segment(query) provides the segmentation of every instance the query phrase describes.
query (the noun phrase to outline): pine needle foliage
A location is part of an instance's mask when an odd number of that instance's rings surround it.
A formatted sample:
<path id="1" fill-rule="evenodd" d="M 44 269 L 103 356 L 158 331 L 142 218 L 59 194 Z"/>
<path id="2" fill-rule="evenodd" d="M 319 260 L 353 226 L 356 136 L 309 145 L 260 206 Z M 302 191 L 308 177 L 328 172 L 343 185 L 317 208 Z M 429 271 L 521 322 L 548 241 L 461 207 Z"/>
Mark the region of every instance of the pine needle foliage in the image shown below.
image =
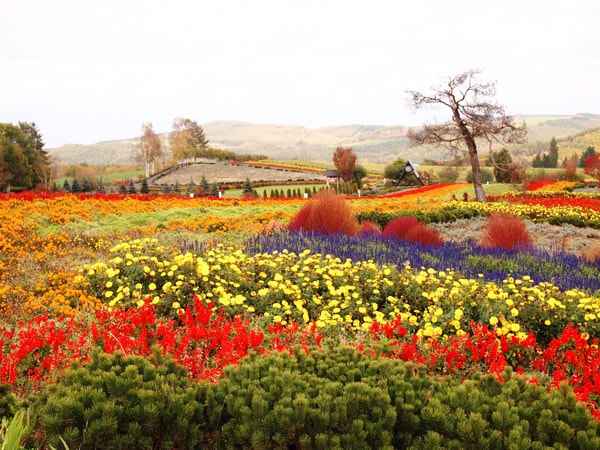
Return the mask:
<path id="1" fill-rule="evenodd" d="M 350 448 L 357 449 L 460 449 L 567 448 L 590 449 L 600 448 L 599 425 L 582 404 L 578 403 L 570 387 L 566 385 L 550 392 L 544 387 L 528 383 L 526 379 L 506 371 L 501 379 L 488 375 L 474 375 L 463 381 L 450 377 L 431 377 L 422 366 L 397 360 L 367 356 L 351 348 L 337 345 L 318 350 L 314 348 L 262 355 L 254 354 L 244 359 L 239 366 L 226 368 L 227 376 L 207 391 L 207 415 L 214 448 L 243 448 L 268 449 L 291 448 L 314 449 Z"/>
<path id="2" fill-rule="evenodd" d="M 156 351 L 152 359 L 141 357 L 126 357 L 119 353 L 110 355 L 97 351 L 92 354 L 90 363 L 68 369 L 57 383 L 37 403 L 39 420 L 36 433 L 38 448 L 62 448 L 61 437 L 70 448 L 85 449 L 115 449 L 119 448 L 152 449 L 196 449 L 200 439 L 199 427 L 202 423 L 202 397 L 203 385 L 191 382 L 185 369 L 177 365 L 171 358 L 164 358 Z"/>

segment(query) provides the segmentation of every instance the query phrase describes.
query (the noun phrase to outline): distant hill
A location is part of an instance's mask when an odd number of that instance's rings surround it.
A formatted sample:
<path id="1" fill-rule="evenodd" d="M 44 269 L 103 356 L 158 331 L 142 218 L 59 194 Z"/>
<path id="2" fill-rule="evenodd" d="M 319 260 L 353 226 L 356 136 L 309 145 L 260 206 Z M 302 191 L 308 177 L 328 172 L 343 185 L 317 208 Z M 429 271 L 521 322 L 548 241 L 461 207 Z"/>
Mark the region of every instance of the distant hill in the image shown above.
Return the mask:
<path id="1" fill-rule="evenodd" d="M 214 121 L 202 125 L 211 146 L 240 153 L 255 153 L 267 155 L 270 159 L 287 160 L 299 159 L 303 160 L 330 161 L 334 149 L 339 145 L 350 147 L 357 153 L 360 162 L 388 164 L 399 156 L 419 162 L 426 158 L 441 160 L 446 159 L 448 150 L 425 147 L 416 147 L 411 145 L 406 136 L 408 127 L 400 125 L 390 126 L 352 124 L 339 126 L 327 126 L 314 129 L 294 125 L 262 124 L 234 121 Z M 559 144 L 559 153 L 569 155 L 589 142 L 595 142 L 595 138 L 585 138 L 586 133 L 600 130 L 600 114 L 579 114 L 575 115 L 555 115 L 523 116 L 518 119 L 528 123 L 528 144 L 514 149 L 515 154 L 528 159 L 547 148 L 549 142 L 554 136 Z M 69 144 L 48 151 L 63 164 L 124 165 L 134 163 L 135 147 L 139 137 L 95 143 L 90 145 Z"/>

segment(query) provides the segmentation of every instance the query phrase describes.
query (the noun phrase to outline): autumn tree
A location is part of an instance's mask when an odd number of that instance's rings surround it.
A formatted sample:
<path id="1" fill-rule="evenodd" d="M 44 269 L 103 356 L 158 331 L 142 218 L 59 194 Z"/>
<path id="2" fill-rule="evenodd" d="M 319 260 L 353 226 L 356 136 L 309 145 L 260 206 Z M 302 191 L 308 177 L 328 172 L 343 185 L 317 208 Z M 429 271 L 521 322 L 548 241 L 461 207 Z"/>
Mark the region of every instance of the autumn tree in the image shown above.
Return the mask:
<path id="1" fill-rule="evenodd" d="M 176 118 L 173 123 L 173 130 L 170 135 L 170 143 L 173 159 L 177 161 L 183 161 L 191 159 L 195 161 L 197 157 L 203 156 L 208 147 L 208 141 L 201 126 L 197 122 L 184 118 Z"/>
<path id="2" fill-rule="evenodd" d="M 349 182 L 352 178 L 356 164 L 357 158 L 356 154 L 352 150 L 351 148 L 343 148 L 342 146 L 338 146 L 335 151 L 333 157 L 333 162 L 336 167 L 338 174 L 343 181 Z"/>
<path id="3" fill-rule="evenodd" d="M 467 153 L 470 162 L 476 199 L 481 202 L 487 201 L 483 185 L 478 150 L 478 143 L 486 143 L 491 153 L 494 141 L 501 144 L 524 143 L 527 131 L 525 124 L 517 125 L 514 117 L 506 115 L 504 107 L 493 101 L 496 91 L 495 82 L 479 82 L 477 79 L 481 72 L 477 69 L 471 69 L 448 79 L 447 83 L 433 89 L 429 96 L 416 91 L 407 91 L 408 101 L 416 110 L 426 106 L 445 107 L 450 110 L 451 120 L 440 124 L 424 125 L 422 129 L 409 131 L 409 138 L 414 143 L 449 147 L 454 154 Z"/>
<path id="4" fill-rule="evenodd" d="M 589 156 L 593 156 L 596 155 L 595 147 L 593 146 L 588 146 L 586 150 L 583 153 L 580 159 L 579 158 L 578 166 L 581 167 L 585 167 L 585 161 Z"/>
<path id="5" fill-rule="evenodd" d="M 143 133 L 140 139 L 140 142 L 137 147 L 136 158 L 136 162 L 144 164 L 146 178 L 155 173 L 156 171 L 156 161 L 163 156 L 162 144 L 159 136 L 153 129 L 152 123 L 144 123 L 141 128 Z"/>
<path id="6" fill-rule="evenodd" d="M 593 177 L 594 178 L 598 179 L 598 187 L 600 187 L 600 154 L 596 154 L 587 157 L 584 162 L 584 173 Z"/>

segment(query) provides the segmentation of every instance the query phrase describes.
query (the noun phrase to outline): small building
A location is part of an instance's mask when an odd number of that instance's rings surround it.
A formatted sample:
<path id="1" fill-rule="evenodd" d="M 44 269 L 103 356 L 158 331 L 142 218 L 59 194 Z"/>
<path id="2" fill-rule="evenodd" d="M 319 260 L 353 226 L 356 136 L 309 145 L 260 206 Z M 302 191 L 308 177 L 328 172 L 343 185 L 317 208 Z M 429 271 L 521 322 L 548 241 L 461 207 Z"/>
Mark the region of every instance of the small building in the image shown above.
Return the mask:
<path id="1" fill-rule="evenodd" d="M 337 170 L 335 169 L 325 169 L 322 174 L 326 179 L 326 183 L 328 186 L 332 183 L 338 183 L 339 181 L 339 174 Z"/>

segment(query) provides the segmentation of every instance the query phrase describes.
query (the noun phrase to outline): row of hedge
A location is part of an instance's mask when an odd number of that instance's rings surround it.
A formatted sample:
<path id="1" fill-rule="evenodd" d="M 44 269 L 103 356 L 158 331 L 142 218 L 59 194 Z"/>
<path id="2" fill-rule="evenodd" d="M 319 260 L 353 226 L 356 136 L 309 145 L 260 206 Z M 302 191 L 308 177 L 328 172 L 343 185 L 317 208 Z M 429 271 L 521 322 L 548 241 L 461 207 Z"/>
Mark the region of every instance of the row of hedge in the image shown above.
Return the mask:
<path id="1" fill-rule="evenodd" d="M 339 346 L 334 348 L 302 350 L 250 355 L 238 365 L 226 368 L 226 377 L 214 384 L 201 384 L 190 381 L 183 368 L 156 352 L 153 358 L 127 357 L 96 352 L 86 366 L 69 368 L 56 384 L 30 404 L 35 414 L 35 431 L 30 435 L 28 445 L 43 448 L 111 449 L 274 448 L 325 449 L 462 449 L 467 448 L 490 449 L 600 449 L 598 424 L 583 405 L 579 404 L 568 387 L 550 392 L 508 372 L 499 380 L 491 376 L 475 376 L 462 381 L 452 377 L 432 379 L 420 365 L 384 358 L 372 358 L 348 347 Z"/>

